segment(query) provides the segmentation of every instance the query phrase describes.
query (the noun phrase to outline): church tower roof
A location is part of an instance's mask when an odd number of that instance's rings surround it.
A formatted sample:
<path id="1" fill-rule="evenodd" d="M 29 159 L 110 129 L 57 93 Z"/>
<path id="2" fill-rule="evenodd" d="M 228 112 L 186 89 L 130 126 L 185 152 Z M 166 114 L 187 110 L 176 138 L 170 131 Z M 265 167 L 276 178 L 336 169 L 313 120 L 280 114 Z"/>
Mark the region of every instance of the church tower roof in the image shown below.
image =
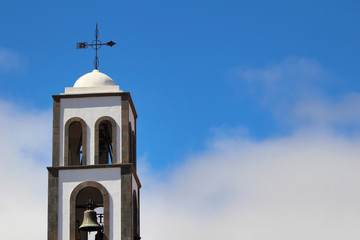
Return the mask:
<path id="1" fill-rule="evenodd" d="M 116 85 L 114 81 L 108 76 L 106 74 L 102 73 L 97 69 L 94 69 L 93 71 L 82 76 L 76 81 L 73 87 L 95 87 L 110 86 L 114 86 Z"/>
<path id="2" fill-rule="evenodd" d="M 100 72 L 98 69 L 94 69 L 93 71 L 86 74 L 77 79 L 77 80 L 73 86 L 74 87 L 66 87 L 65 89 L 65 93 L 63 94 L 78 94 L 99 93 L 122 92 L 120 89 L 119 85 L 118 85 L 114 82 L 112 78 L 105 74 Z"/>

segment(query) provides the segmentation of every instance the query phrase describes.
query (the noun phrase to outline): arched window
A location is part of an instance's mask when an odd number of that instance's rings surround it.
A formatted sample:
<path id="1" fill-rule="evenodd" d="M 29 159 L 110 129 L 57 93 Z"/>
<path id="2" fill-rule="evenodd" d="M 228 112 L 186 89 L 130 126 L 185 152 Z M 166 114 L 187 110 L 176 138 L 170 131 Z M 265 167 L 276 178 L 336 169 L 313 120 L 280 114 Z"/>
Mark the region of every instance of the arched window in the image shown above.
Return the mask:
<path id="1" fill-rule="evenodd" d="M 97 218 L 98 223 L 104 227 L 104 240 L 107 240 L 109 236 L 109 194 L 103 185 L 96 182 L 91 181 L 87 181 L 80 184 L 75 188 L 71 194 L 70 199 L 70 213 L 72 213 L 70 216 L 70 240 L 90 240 L 94 239 L 96 232 L 87 233 L 89 232 L 80 231 L 79 228 L 83 221 L 84 212 L 86 209 L 87 202 L 91 199 L 95 206 L 95 210 L 97 213 L 98 220 Z"/>
<path id="2" fill-rule="evenodd" d="M 134 189 L 133 194 L 133 234 L 134 240 L 138 240 L 142 239 L 140 238 L 139 223 L 139 218 L 138 203 L 136 195 L 136 191 Z"/>
<path id="3" fill-rule="evenodd" d="M 82 151 L 83 147 L 82 140 L 82 127 L 80 122 L 72 122 L 69 127 L 69 146 L 68 144 L 69 150 L 69 165 L 81 165 L 82 161 Z"/>
<path id="4" fill-rule="evenodd" d="M 108 164 L 115 163 L 117 155 L 116 156 L 117 151 L 116 140 L 116 132 L 117 126 L 115 121 L 110 117 L 105 116 L 98 119 L 95 124 L 95 164 Z"/>
<path id="5" fill-rule="evenodd" d="M 129 124 L 129 157 L 129 162 L 133 164 L 136 170 L 136 138 L 135 131 L 132 130 L 132 127 L 130 121 Z"/>
<path id="6" fill-rule="evenodd" d="M 86 124 L 82 119 L 78 118 L 69 119 L 65 125 L 65 142 L 64 146 L 65 148 L 64 155 L 64 166 L 79 165 L 86 165 Z"/>
<path id="7" fill-rule="evenodd" d="M 106 120 L 102 121 L 99 125 L 99 143 L 98 141 L 99 147 L 99 164 L 111 164 L 113 161 L 113 154 L 112 133 L 112 127 L 110 122 Z"/>

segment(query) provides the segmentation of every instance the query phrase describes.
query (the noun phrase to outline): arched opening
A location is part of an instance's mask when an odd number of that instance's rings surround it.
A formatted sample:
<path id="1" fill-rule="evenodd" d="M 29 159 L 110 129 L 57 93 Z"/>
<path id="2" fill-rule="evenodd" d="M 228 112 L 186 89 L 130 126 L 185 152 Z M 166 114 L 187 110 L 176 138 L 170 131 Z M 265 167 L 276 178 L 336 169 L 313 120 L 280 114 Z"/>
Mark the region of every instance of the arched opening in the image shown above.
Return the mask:
<path id="1" fill-rule="evenodd" d="M 95 124 L 95 164 L 106 164 L 117 163 L 117 125 L 114 119 L 108 116 L 105 116 L 98 119 Z"/>
<path id="2" fill-rule="evenodd" d="M 86 209 L 87 205 L 90 199 L 94 204 L 95 208 L 94 211 L 98 210 L 103 207 L 103 198 L 101 193 L 97 188 L 93 187 L 86 187 L 81 190 L 78 194 L 76 198 L 76 224 L 77 240 L 87 240 L 94 239 L 94 237 L 96 233 L 92 232 L 88 232 L 82 231 L 79 228 L 80 226 L 83 222 L 84 213 Z M 99 224 L 99 219 L 103 219 L 103 213 L 101 216 L 99 211 L 98 213 L 97 211 L 97 221 Z"/>
<path id="3" fill-rule="evenodd" d="M 140 238 L 139 223 L 139 218 L 138 203 L 136 195 L 136 191 L 134 189 L 133 194 L 133 234 L 134 240 L 138 240 L 142 238 Z"/>
<path id="4" fill-rule="evenodd" d="M 79 165 L 86 165 L 86 149 L 87 129 L 86 124 L 81 118 L 72 118 L 67 121 L 64 127 L 65 131 L 64 154 L 64 166 Z"/>
<path id="5" fill-rule="evenodd" d="M 113 153 L 112 134 L 112 126 L 110 122 L 111 121 L 105 120 L 99 124 L 99 164 L 111 164 L 113 161 Z"/>
<path id="6" fill-rule="evenodd" d="M 109 232 L 109 195 L 106 189 L 100 184 L 96 182 L 88 181 L 89 182 L 84 182 L 78 185 L 73 191 L 70 198 L 70 240 L 94 240 L 97 232 L 93 232 L 82 231 L 78 228 L 82 225 L 84 218 L 84 213 L 87 208 L 90 198 L 93 205 L 94 209 L 96 213 L 96 220 L 103 228 L 103 234 L 104 232 L 103 240 L 108 240 Z"/>
<path id="7" fill-rule="evenodd" d="M 136 170 L 136 137 L 134 129 L 133 131 L 132 128 L 130 121 L 129 124 L 129 157 L 129 162 L 133 164 Z"/>
<path id="8" fill-rule="evenodd" d="M 69 146 L 68 144 L 69 152 L 69 165 L 82 165 L 82 152 L 83 148 L 82 137 L 82 126 L 80 122 L 76 121 L 70 124 L 69 129 Z"/>

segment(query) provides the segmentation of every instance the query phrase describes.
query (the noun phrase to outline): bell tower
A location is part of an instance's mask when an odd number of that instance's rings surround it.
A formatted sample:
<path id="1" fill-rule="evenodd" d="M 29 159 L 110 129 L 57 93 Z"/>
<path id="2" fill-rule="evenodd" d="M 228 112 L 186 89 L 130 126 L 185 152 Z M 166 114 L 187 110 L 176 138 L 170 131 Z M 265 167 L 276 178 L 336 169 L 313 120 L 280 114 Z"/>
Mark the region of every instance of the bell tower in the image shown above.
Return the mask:
<path id="1" fill-rule="evenodd" d="M 123 92 L 117 84 L 108 76 L 96 69 L 79 78 L 72 87 L 65 88 L 65 93 L 53 96 L 53 145 L 52 166 L 48 168 L 48 240 L 89 240 L 93 239 L 114 240 L 140 240 L 139 209 L 139 202 L 141 185 L 137 175 L 136 152 L 136 124 L 137 114 L 129 92 Z"/>

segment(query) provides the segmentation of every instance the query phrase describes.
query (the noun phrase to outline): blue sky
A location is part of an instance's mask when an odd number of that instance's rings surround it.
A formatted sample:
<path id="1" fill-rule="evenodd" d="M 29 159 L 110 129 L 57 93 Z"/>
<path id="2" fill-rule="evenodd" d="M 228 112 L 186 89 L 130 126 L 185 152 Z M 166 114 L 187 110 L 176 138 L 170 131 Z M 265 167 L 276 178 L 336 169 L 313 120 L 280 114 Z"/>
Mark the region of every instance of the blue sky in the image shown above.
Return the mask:
<path id="1" fill-rule="evenodd" d="M 138 157 L 143 166 L 142 173 L 144 189 L 143 198 L 147 199 L 143 210 L 145 216 L 142 225 L 148 240 L 160 235 L 146 216 L 154 217 L 153 206 L 161 206 L 163 193 L 174 196 L 174 205 L 188 202 L 176 202 L 182 194 L 196 196 L 193 200 L 207 199 L 203 212 L 199 209 L 199 220 L 221 202 L 218 197 L 229 192 L 219 188 L 207 174 L 219 171 L 231 171 L 224 166 L 228 164 L 239 170 L 234 175 L 244 173 L 244 163 L 255 176 L 263 176 L 262 167 L 280 166 L 295 172 L 292 176 L 310 176 L 318 180 L 315 173 L 297 172 L 293 169 L 324 169 L 323 163 L 328 169 L 324 182 L 335 181 L 331 171 L 346 166 L 360 170 L 357 158 L 360 124 L 360 66 L 360 2 L 354 1 L 122 1 L 14 1 L 0 0 L 0 23 L 2 35 L 0 39 L 0 102 L 3 149 L 8 151 L 5 124 L 17 120 L 24 140 L 19 151 L 32 161 L 37 172 L 46 171 L 43 167 L 50 164 L 50 148 L 45 142 L 50 139 L 52 96 L 64 92 L 64 88 L 72 86 L 79 77 L 92 70 L 94 53 L 91 49 L 77 51 L 75 42 L 92 41 L 95 24 L 99 24 L 100 38 L 103 42 L 112 40 L 117 43 L 113 48 L 105 47 L 99 51 L 100 70 L 108 75 L 125 91 L 130 91 L 138 113 Z M 340 182 L 350 188 L 343 200 L 359 198 L 359 178 L 347 168 L 339 171 Z M 180 181 L 181 172 L 195 181 L 215 184 L 209 191 L 181 190 L 187 182 Z M 231 185 L 239 195 L 224 197 L 230 201 L 227 206 L 232 207 L 231 197 L 240 201 L 249 187 L 239 184 Z M 30 131 L 26 134 L 31 122 L 44 131 L 37 143 L 31 143 Z M 258 205 L 244 205 L 247 210 L 240 222 L 254 219 Z M 262 198 L 266 184 L 248 184 L 258 190 L 256 194 L 245 195 Z M 333 237 L 338 235 L 309 229 L 309 234 L 301 237 L 312 236 Z M 218 208 L 221 221 L 234 222 L 234 216 L 226 218 L 229 209 Z M 290 208 L 296 201 L 274 199 L 260 206 L 282 202 Z M 276 181 L 279 171 L 273 171 L 268 177 L 280 186 L 278 192 L 288 188 Z M 349 204 L 347 212 L 360 213 L 358 206 Z M 182 223 L 182 213 L 173 213 L 175 223 Z M 245 239 L 257 239 L 250 230 L 241 236 Z M 303 154 L 308 159 L 314 158 L 314 164 L 294 157 Z M 171 222 L 165 213 L 159 214 L 158 221 Z M 258 237 L 290 239 L 276 234 L 270 234 Z M 316 185 L 308 198 L 320 189 L 327 189 L 322 184 Z M 240 182 L 245 179 L 224 178 L 221 182 Z M 280 159 L 288 159 L 293 165 L 285 167 Z M 324 221 L 323 229 L 338 225 Z M 189 224 L 188 232 L 201 237 Z M 235 240 L 239 235 L 223 228 Z M 303 208 L 315 209 L 316 203 L 312 202 Z M 269 148 L 275 158 L 261 152 Z M 347 239 L 355 239 L 355 231 L 350 231 Z M 219 226 L 214 222 L 208 222 L 204 227 Z M 344 154 L 348 154 L 348 162 L 342 164 Z M 355 216 L 342 221 L 354 223 Z M 320 222 L 327 209 L 316 218 Z M 328 202 L 329 209 L 334 209 L 334 202 Z M 224 236 L 220 231 L 210 236 Z M 44 125 L 35 124 L 37 117 Z M 48 146 L 44 154 L 40 146 Z M 179 239 L 189 238 L 179 233 Z M 165 177 L 168 185 L 161 185 Z M 305 181 L 304 186 L 314 185 Z M 265 163 L 258 159 L 269 159 Z M 290 212 L 279 208 L 279 212 Z M 300 168 L 294 167 L 303 162 Z"/>
<path id="2" fill-rule="evenodd" d="M 234 69 L 241 67 L 252 69 L 260 69 L 279 64 L 289 58 L 307 58 L 330 72 L 334 79 L 326 79 L 323 85 L 327 95 L 332 98 L 347 91 L 359 91 L 358 78 L 360 74 L 358 66 L 360 58 L 360 31 L 358 27 L 360 4 L 356 1 L 155 1 L 148 2 L 110 1 L 103 3 L 91 1 L 0 1 L 2 13 L 0 17 L 3 35 L 0 41 L 1 48 L 14 54 L 17 58 L 1 71 L 0 94 L 2 98 L 43 109 L 52 108 L 50 95 L 63 92 L 64 87 L 70 86 L 82 75 L 92 70 L 93 50 L 76 50 L 75 43 L 81 41 L 92 41 L 95 22 L 99 24 L 101 40 L 118 42 L 113 48 L 103 48 L 100 52 L 100 70 L 112 77 L 123 90 L 131 92 L 139 114 L 139 152 L 155 156 L 152 163 L 159 167 L 177 161 L 183 155 L 203 147 L 203 141 L 209 137 L 209 129 L 221 126 L 232 127 L 242 126 L 248 129 L 251 137 L 260 138 L 278 134 L 280 126 L 275 122 L 269 109 L 259 106 L 258 95 L 248 95 L 239 76 L 234 76 Z M 172 143 L 164 148 L 162 144 L 149 144 L 149 142 L 161 142 L 163 138 Z M 234 78 L 238 78 L 238 83 L 234 85 Z"/>

